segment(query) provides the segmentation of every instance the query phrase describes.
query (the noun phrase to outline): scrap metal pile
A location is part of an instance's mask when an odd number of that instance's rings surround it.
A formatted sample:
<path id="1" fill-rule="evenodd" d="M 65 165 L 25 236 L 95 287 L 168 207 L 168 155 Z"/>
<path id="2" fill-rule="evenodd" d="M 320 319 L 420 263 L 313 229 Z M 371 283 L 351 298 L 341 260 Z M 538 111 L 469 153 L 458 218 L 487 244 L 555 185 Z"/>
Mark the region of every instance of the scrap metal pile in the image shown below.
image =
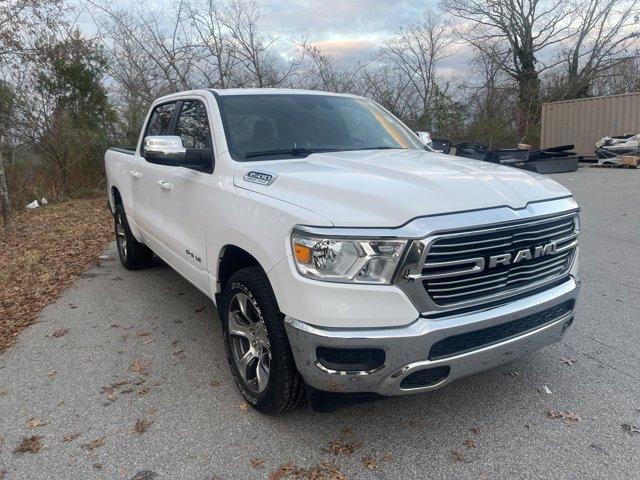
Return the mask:
<path id="1" fill-rule="evenodd" d="M 598 164 L 612 164 L 633 166 L 637 167 L 640 162 L 640 134 L 629 134 L 620 136 L 610 136 L 604 137 L 595 144 L 595 153 L 598 160 Z"/>

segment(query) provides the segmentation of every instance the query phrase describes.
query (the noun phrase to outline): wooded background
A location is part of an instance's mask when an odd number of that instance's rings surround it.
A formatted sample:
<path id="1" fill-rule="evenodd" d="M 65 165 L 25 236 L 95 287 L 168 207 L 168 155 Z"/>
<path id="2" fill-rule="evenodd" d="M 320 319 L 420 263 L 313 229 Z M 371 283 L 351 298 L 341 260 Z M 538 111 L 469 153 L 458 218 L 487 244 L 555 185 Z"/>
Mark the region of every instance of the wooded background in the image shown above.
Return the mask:
<path id="1" fill-rule="evenodd" d="M 164 9 L 154 9 L 141 2 L 125 9 L 101 0 L 84 0 L 72 3 L 61 0 L 0 0 L 0 198 L 5 228 L 11 228 L 11 208 L 43 196 L 52 201 L 95 194 L 104 187 L 103 153 L 110 145 L 134 145 L 149 104 L 160 95 L 195 88 L 267 87 L 315 89 L 364 95 L 386 107 L 414 129 L 431 132 L 434 138 L 480 142 L 492 147 L 510 147 L 521 141 L 535 145 L 539 142 L 541 102 L 640 91 L 640 0 L 442 0 L 437 9 L 426 10 L 415 22 L 404 26 L 384 41 L 370 58 L 353 63 L 339 62 L 312 42 L 313 31 L 300 38 L 261 31 L 260 10 L 254 0 L 179 0 Z M 459 74 L 452 74 L 442 63 L 465 53 Z M 90 17 L 96 29 L 89 35 L 76 27 L 79 16 Z M 322 15 L 322 2 L 318 2 L 318 15 Z"/>

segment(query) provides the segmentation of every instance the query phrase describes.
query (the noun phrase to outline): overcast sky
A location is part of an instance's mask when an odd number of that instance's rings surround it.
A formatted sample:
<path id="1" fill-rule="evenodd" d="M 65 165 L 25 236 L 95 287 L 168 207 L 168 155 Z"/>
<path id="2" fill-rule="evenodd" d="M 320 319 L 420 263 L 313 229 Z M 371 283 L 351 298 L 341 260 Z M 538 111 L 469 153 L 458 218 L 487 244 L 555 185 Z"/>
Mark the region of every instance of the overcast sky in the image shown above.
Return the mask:
<path id="1" fill-rule="evenodd" d="M 427 9 L 436 7 L 438 0 L 257 0 L 261 14 L 260 25 L 262 33 L 278 35 L 296 41 L 304 37 L 318 46 L 323 52 L 332 54 L 336 60 L 347 62 L 369 57 L 384 39 L 389 37 L 400 27 L 417 21 Z M 81 15 L 77 22 L 86 33 L 95 33 L 93 22 L 89 15 Z M 153 0 L 144 2 L 148 8 L 161 10 L 173 4 L 175 0 Z M 133 4 L 140 4 L 139 0 L 111 0 L 112 6 L 125 8 Z"/>
<path id="2" fill-rule="evenodd" d="M 391 35 L 401 26 L 416 22 L 425 11 L 438 5 L 436 0 L 257 0 L 263 17 L 261 23 L 265 31 L 278 33 L 283 32 L 296 37 L 303 36 L 320 47 L 325 52 L 333 54 L 336 60 L 347 61 L 364 57 L 375 51 L 380 42 Z"/>

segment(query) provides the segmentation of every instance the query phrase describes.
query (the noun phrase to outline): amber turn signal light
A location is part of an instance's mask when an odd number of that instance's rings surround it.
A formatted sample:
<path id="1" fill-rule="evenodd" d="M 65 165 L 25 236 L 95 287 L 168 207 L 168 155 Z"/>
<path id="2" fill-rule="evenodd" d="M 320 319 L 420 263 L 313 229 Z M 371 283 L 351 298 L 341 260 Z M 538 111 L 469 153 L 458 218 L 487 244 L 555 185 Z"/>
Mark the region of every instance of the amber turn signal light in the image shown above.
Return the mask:
<path id="1" fill-rule="evenodd" d="M 296 258 L 299 262 L 306 263 L 310 263 L 312 250 L 308 247 L 304 245 L 295 243 L 294 246 L 294 251 Z"/>

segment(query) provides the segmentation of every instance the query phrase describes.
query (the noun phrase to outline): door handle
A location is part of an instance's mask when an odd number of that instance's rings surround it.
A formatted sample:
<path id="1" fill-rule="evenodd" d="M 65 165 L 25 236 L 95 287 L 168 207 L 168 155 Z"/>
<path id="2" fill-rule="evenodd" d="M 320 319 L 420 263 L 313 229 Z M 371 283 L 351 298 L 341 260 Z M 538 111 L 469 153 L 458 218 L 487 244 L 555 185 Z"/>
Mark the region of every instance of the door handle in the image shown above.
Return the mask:
<path id="1" fill-rule="evenodd" d="M 142 176 L 141 172 L 140 172 L 133 170 L 130 172 L 131 177 L 136 178 L 141 178 Z"/>
<path id="2" fill-rule="evenodd" d="M 166 181 L 162 180 L 161 180 L 157 182 L 157 186 L 162 189 L 166 190 L 170 190 L 172 188 L 172 184 Z"/>

